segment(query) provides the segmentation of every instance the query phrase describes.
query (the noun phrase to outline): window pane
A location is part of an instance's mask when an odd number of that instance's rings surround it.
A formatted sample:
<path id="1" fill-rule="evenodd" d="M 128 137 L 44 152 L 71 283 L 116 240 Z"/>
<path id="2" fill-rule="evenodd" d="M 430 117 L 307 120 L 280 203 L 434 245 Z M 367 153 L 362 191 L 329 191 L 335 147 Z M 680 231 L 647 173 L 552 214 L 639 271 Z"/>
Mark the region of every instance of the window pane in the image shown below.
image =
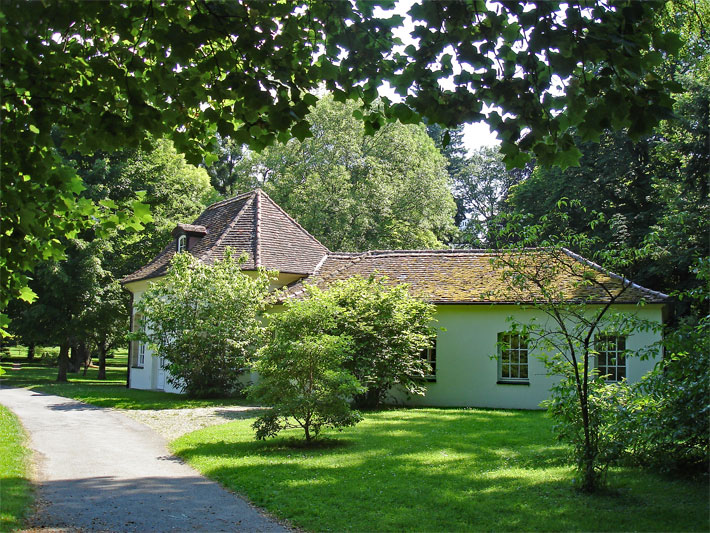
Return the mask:
<path id="1" fill-rule="evenodd" d="M 509 363 L 510 359 L 510 353 L 508 350 L 504 350 L 502 353 L 501 357 L 501 361 L 506 364 Z"/>
<path id="2" fill-rule="evenodd" d="M 518 368 L 517 366 L 511 366 L 510 371 L 510 377 L 513 378 L 517 378 L 519 377 Z"/>
<path id="3" fill-rule="evenodd" d="M 617 376 L 618 380 L 621 380 L 625 378 L 626 376 L 626 368 L 622 366 L 617 369 Z"/>
<path id="4" fill-rule="evenodd" d="M 520 367 L 520 378 L 528 379 L 528 369 L 527 365 L 524 365 Z"/>
<path id="5" fill-rule="evenodd" d="M 510 377 L 509 368 L 511 368 L 507 365 L 503 365 L 501 368 L 501 377 L 505 378 L 509 378 Z"/>

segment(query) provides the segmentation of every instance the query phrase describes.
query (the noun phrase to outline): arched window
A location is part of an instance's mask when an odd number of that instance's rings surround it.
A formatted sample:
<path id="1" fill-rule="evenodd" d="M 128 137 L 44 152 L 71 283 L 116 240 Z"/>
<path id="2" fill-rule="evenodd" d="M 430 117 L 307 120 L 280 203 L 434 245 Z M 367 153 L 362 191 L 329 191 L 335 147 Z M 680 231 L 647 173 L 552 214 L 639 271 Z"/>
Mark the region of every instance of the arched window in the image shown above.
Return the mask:
<path id="1" fill-rule="evenodd" d="M 186 251 L 187 247 L 187 239 L 186 235 L 182 235 L 178 238 L 177 245 L 177 253 L 180 253 Z"/>

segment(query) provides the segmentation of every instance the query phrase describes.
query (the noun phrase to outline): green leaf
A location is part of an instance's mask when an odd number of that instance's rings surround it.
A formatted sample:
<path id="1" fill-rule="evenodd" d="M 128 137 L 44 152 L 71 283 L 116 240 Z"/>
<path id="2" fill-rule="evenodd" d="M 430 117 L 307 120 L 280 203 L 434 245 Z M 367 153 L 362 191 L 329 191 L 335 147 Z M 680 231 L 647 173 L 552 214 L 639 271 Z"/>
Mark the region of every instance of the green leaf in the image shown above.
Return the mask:
<path id="1" fill-rule="evenodd" d="M 154 220 L 151 214 L 151 210 L 149 205 L 138 201 L 134 201 L 131 203 L 135 218 L 140 222 L 150 222 Z"/>
<path id="2" fill-rule="evenodd" d="M 301 120 L 295 124 L 291 127 L 291 131 L 292 135 L 298 139 L 299 141 L 303 141 L 307 138 L 312 136 L 309 122 L 305 120 Z"/>
<path id="3" fill-rule="evenodd" d="M 21 288 L 19 293 L 18 298 L 28 303 L 33 303 L 37 298 L 37 294 L 29 287 L 26 286 Z"/>

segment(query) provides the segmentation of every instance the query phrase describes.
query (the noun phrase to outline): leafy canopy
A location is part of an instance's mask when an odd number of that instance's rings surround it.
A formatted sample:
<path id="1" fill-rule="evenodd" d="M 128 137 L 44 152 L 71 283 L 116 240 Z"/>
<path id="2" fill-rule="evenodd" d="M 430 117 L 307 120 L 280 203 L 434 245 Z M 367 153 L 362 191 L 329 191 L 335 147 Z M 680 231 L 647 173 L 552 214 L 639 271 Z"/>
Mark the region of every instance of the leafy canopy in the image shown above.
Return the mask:
<path id="1" fill-rule="evenodd" d="M 379 130 L 389 118 L 412 124 L 423 118 L 449 126 L 485 118 L 499 134 L 507 164 L 522 164 L 530 149 L 541 163 L 575 164 L 579 155 L 569 131 L 575 126 L 584 139 L 595 139 L 605 127 L 627 127 L 634 136 L 645 132 L 670 110 L 669 83 L 653 72 L 665 54 L 673 54 L 681 45 L 677 36 L 655 25 L 655 15 L 664 2 L 616 2 L 558 1 L 489 3 L 482 0 L 415 3 L 410 10 L 416 44 L 397 51 L 393 29 L 404 24 L 402 16 L 380 16 L 395 4 L 392 0 L 341 2 L 219 2 L 215 1 L 102 3 L 75 0 L 64 2 L 4 2 L 0 20 L 2 51 L 2 220 L 1 307 L 14 297 L 32 298 L 25 279 L 39 259 L 62 256 L 61 235 L 70 236 L 101 219 L 101 208 L 77 197 L 83 187 L 81 180 L 56 154 L 49 130 L 56 125 L 62 132 L 66 149 L 90 152 L 143 145 L 151 132 L 157 138 L 170 134 L 178 150 L 187 153 L 190 162 L 198 162 L 216 134 L 259 148 L 293 136 L 301 140 L 310 135 L 307 112 L 317 99 L 312 93 L 323 85 L 339 100 L 358 98 L 371 105 L 385 80 L 404 100 L 363 114 L 367 134 Z M 137 204 L 135 224 L 140 224 L 142 208 Z M 487 117 L 483 106 L 494 106 Z"/>

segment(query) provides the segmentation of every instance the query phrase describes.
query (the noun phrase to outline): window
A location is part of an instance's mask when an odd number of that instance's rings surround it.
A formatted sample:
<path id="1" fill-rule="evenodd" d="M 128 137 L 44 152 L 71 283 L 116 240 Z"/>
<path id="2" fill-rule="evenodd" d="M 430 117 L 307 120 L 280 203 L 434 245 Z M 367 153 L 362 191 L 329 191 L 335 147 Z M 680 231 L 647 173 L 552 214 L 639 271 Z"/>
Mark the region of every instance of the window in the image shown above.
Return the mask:
<path id="1" fill-rule="evenodd" d="M 605 379 L 610 382 L 616 382 L 625 379 L 626 375 L 626 363 L 625 359 L 626 345 L 626 339 L 624 336 L 612 335 L 597 335 L 595 339 L 595 346 L 597 353 L 597 369 L 600 375 L 605 376 Z"/>
<path id="2" fill-rule="evenodd" d="M 184 252 L 187 248 L 187 239 L 186 235 L 182 235 L 178 238 L 177 245 L 177 253 L 179 253 Z"/>
<path id="3" fill-rule="evenodd" d="M 133 340 L 131 348 L 132 366 L 138 368 L 143 368 L 145 363 L 146 345 L 142 341 Z M 133 321 L 133 331 L 138 331 L 139 327 L 142 332 L 146 331 L 142 318 L 143 318 L 141 314 L 135 314 Z"/>
<path id="4" fill-rule="evenodd" d="M 429 372 L 425 374 L 424 379 L 428 381 L 436 381 L 436 342 L 434 342 L 434 345 L 425 349 L 421 353 L 421 359 L 427 363 L 428 363 L 430 370 Z"/>
<path id="5" fill-rule="evenodd" d="M 138 354 L 137 367 L 144 367 L 145 362 L 145 358 L 146 346 L 145 342 L 139 342 L 138 347 Z M 141 325 L 141 332 L 145 334 L 146 328 L 143 322 Z"/>
<path id="6" fill-rule="evenodd" d="M 500 382 L 523 382 L 527 383 L 529 378 L 528 365 L 528 346 L 527 339 L 522 335 L 515 333 L 499 333 L 498 338 L 499 354 L 498 377 Z"/>

